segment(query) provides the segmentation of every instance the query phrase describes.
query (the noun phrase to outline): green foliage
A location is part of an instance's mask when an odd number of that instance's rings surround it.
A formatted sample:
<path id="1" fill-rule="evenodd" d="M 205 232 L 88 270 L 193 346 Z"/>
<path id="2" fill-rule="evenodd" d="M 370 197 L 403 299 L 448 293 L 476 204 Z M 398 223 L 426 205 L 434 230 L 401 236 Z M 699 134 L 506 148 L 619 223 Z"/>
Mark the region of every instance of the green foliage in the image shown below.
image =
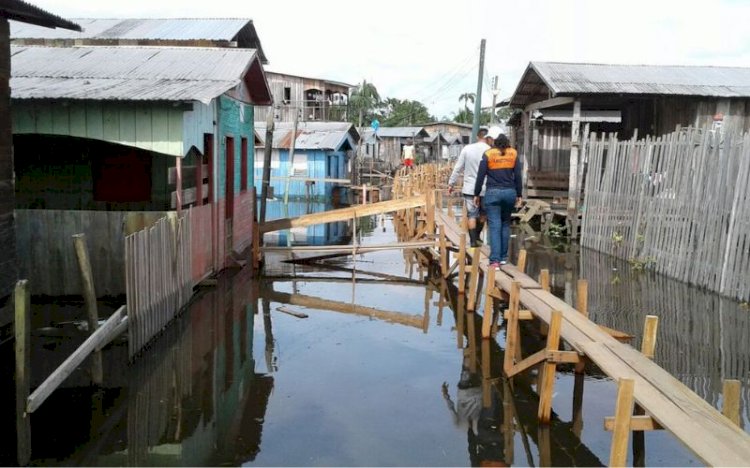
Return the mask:
<path id="1" fill-rule="evenodd" d="M 468 109 L 459 109 L 459 111 L 453 115 L 452 120 L 457 123 L 472 124 L 474 115 L 472 111 Z M 489 112 L 482 112 L 480 116 L 480 125 L 488 126 L 491 121 L 492 117 Z"/>
<path id="2" fill-rule="evenodd" d="M 611 237 L 612 241 L 615 246 L 620 246 L 624 240 L 624 236 L 619 232 L 615 231 L 616 232 L 613 232 Z"/>
<path id="3" fill-rule="evenodd" d="M 475 101 L 476 97 L 476 93 L 470 92 L 465 92 L 459 96 L 459 102 L 463 101 L 464 103 L 464 107 L 467 112 L 469 111 L 468 103 L 469 101 L 473 104 Z"/>
<path id="4" fill-rule="evenodd" d="M 653 257 L 634 257 L 627 260 L 630 265 L 633 271 L 640 272 L 651 267 L 656 263 L 656 259 Z"/>
<path id="5" fill-rule="evenodd" d="M 429 112 L 426 106 L 420 102 L 406 99 L 402 100 L 395 98 L 388 98 L 382 102 L 378 113 L 381 124 L 386 127 L 421 125 L 434 121 L 435 119 Z"/>
<path id="6" fill-rule="evenodd" d="M 549 226 L 547 233 L 549 237 L 554 238 L 564 238 L 565 226 L 559 224 L 553 223 L 552 222 Z"/>
<path id="7" fill-rule="evenodd" d="M 371 83 L 364 81 L 352 91 L 349 103 L 349 109 L 352 111 L 349 113 L 350 121 L 356 125 L 369 125 L 372 120 L 376 117 L 375 111 L 377 107 L 382 101 L 376 87 Z M 363 121 L 359 121 L 361 115 Z"/>

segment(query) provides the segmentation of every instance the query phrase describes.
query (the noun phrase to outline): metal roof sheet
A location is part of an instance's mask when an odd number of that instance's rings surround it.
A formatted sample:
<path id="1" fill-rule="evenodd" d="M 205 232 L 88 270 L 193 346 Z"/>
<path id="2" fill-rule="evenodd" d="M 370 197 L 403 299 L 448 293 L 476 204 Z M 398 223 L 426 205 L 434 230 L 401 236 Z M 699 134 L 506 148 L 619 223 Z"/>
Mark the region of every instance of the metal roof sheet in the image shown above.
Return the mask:
<path id="1" fill-rule="evenodd" d="M 81 31 L 81 27 L 75 23 L 48 12 L 38 7 L 21 0 L 2 0 L 0 3 L 0 10 L 2 13 L 2 17 L 12 20 L 10 24 L 16 24 L 35 28 L 40 30 L 51 31 L 49 28 L 63 28 L 77 31 Z"/>
<path id="2" fill-rule="evenodd" d="M 428 137 L 429 135 L 423 127 L 380 127 L 378 131 L 378 135 L 382 138 L 407 138 L 417 136 Z"/>
<path id="3" fill-rule="evenodd" d="M 530 62 L 532 66 L 554 94 L 583 94 L 587 93 L 628 94 L 661 94 L 729 97 L 750 97 L 750 68 L 729 67 L 691 66 L 622 65 L 561 63 L 547 62 Z"/>
<path id="4" fill-rule="evenodd" d="M 153 100 L 196 100 L 206 103 L 238 85 L 248 67 L 257 56 L 253 49 L 165 47 L 80 47 L 67 48 L 11 46 L 12 76 L 11 80 L 12 98 L 25 99 Z"/>
<path id="5" fill-rule="evenodd" d="M 352 124 L 339 122 L 303 122 L 298 124 L 295 146 L 295 150 L 338 150 L 350 136 L 355 144 L 360 137 Z M 286 149 L 290 147 L 293 124 L 288 122 L 281 122 L 274 125 L 273 140 L 273 147 Z M 256 128 L 261 140 L 261 144 L 265 144 L 265 123 L 256 123 Z"/>
<path id="6" fill-rule="evenodd" d="M 129 39 L 174 40 L 218 40 L 231 41 L 250 20 L 246 19 L 183 18 L 157 19 L 123 19 L 79 18 L 73 20 L 82 26 L 84 30 L 80 32 L 51 30 L 21 23 L 11 22 L 11 38 L 62 39 Z"/>

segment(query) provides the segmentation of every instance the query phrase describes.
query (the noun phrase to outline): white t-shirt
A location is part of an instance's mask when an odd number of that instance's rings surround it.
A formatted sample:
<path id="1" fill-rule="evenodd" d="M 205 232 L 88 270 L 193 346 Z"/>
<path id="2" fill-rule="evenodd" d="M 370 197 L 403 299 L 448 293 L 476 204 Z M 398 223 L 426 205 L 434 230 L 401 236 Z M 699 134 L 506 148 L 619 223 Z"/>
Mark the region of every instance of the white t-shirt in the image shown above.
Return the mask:
<path id="1" fill-rule="evenodd" d="M 473 195 L 475 186 L 476 178 L 483 154 L 491 148 L 483 141 L 467 145 L 463 148 L 455 165 L 452 173 L 449 179 L 449 185 L 453 186 L 461 172 L 463 172 L 463 184 L 462 193 L 466 195 Z M 484 195 L 484 186 L 481 194 Z"/>
<path id="2" fill-rule="evenodd" d="M 403 159 L 414 159 L 415 147 L 412 145 L 405 145 L 403 148 Z"/>

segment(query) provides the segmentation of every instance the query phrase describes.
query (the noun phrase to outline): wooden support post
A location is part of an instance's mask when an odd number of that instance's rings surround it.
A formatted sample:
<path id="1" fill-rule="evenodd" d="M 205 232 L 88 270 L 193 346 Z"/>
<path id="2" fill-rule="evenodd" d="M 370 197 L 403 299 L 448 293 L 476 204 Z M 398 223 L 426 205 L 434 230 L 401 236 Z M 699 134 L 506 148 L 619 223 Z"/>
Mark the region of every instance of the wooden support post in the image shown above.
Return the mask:
<path id="1" fill-rule="evenodd" d="M 573 401 L 572 410 L 572 430 L 576 437 L 580 439 L 583 427 L 583 419 L 582 414 L 584 383 L 584 377 L 583 373 L 576 373 L 574 379 Z"/>
<path id="2" fill-rule="evenodd" d="M 98 327 L 98 310 L 91 266 L 89 258 L 85 234 L 75 234 L 73 237 L 77 259 L 79 265 L 83 290 L 83 295 L 86 307 L 89 332 L 89 336 L 93 335 Z M 101 386 L 103 381 L 103 372 L 101 352 L 96 350 L 92 355 L 91 364 L 91 378 L 93 383 L 98 386 Z"/>
<path id="3" fill-rule="evenodd" d="M 449 253 L 447 247 L 446 239 L 445 226 L 441 226 L 439 231 L 440 259 L 441 272 L 444 278 L 448 277 L 449 271 L 448 265 L 449 261 Z"/>
<path id="4" fill-rule="evenodd" d="M 588 282 L 584 279 L 579 279 L 577 283 L 576 308 L 584 317 L 588 318 Z M 575 374 L 581 374 L 585 371 L 586 360 L 583 359 L 575 365 Z"/>
<path id="5" fill-rule="evenodd" d="M 552 399 L 556 374 L 556 364 L 548 362 L 543 365 L 544 370 L 540 390 L 540 396 L 538 416 L 540 423 L 545 424 L 549 423 L 551 419 L 551 413 Z M 560 342 L 560 335 L 562 319 L 562 313 L 558 310 L 552 311 L 546 348 L 547 351 L 558 351 Z"/>
<path id="6" fill-rule="evenodd" d="M 459 243 L 459 251 L 458 260 L 459 264 L 458 287 L 458 291 L 459 295 L 463 295 L 465 293 L 466 273 L 467 244 L 466 237 L 466 233 L 465 229 L 462 229 L 460 238 Z M 462 225 L 465 225 L 465 219 L 462 220 Z M 465 214 L 465 207 L 464 212 Z"/>
<path id="7" fill-rule="evenodd" d="M 488 271 L 484 297 L 484 310 L 482 326 L 482 339 L 489 339 L 491 336 L 491 331 L 493 311 L 493 299 L 490 293 L 495 285 L 495 272 L 494 268 L 489 268 Z"/>
<path id="8" fill-rule="evenodd" d="M 448 197 L 448 202 L 447 211 L 448 217 L 452 220 L 454 219 L 455 215 L 454 210 L 452 197 Z"/>
<path id="9" fill-rule="evenodd" d="M 525 249 L 521 249 L 519 252 L 517 264 L 517 269 L 524 274 L 526 265 L 527 257 L 527 252 Z"/>
<path id="10" fill-rule="evenodd" d="M 655 355 L 655 349 L 658 325 L 658 316 L 647 315 L 645 320 L 643 340 L 642 342 L 641 351 L 645 356 L 652 359 Z"/>
<path id="11" fill-rule="evenodd" d="M 429 235 L 435 235 L 435 190 L 428 190 L 426 194 L 426 220 L 427 228 L 426 233 Z"/>
<path id="12" fill-rule="evenodd" d="M 741 384 L 739 380 L 732 380 L 728 379 L 723 381 L 723 397 L 722 414 L 731 420 L 735 424 L 741 427 L 740 409 L 741 393 Z"/>
<path id="13" fill-rule="evenodd" d="M 457 349 L 464 349 L 465 314 L 465 302 L 466 298 L 464 294 L 459 294 L 457 298 L 456 327 Z"/>
<path id="14" fill-rule="evenodd" d="M 569 173 L 569 182 L 567 212 L 570 239 L 577 239 L 578 219 L 578 211 L 577 200 L 580 193 L 580 184 L 578 180 L 578 170 L 580 141 L 579 137 L 580 129 L 581 102 L 579 98 L 574 101 L 573 116 L 571 126 L 571 143 Z"/>
<path id="15" fill-rule="evenodd" d="M 469 352 L 470 364 L 469 368 L 471 373 L 477 373 L 477 345 L 476 324 L 475 315 L 472 310 L 467 310 L 466 318 L 467 322 L 468 348 Z"/>
<path id="16" fill-rule="evenodd" d="M 472 259 L 471 272 L 469 282 L 469 293 L 468 298 L 467 311 L 471 312 L 475 311 L 477 289 L 478 289 L 480 255 L 477 248 L 472 248 Z"/>
<path id="17" fill-rule="evenodd" d="M 16 424 L 17 446 L 17 461 L 20 466 L 28 466 L 31 455 L 31 437 L 30 418 L 26 411 L 26 404 L 30 389 L 31 372 L 30 359 L 30 330 L 31 326 L 30 293 L 27 280 L 21 280 L 16 283 L 14 295 L 15 319 L 14 325 L 15 343 L 15 373 L 16 395 Z"/>
<path id="18" fill-rule="evenodd" d="M 539 282 L 543 290 L 550 293 L 550 277 L 548 269 L 541 269 L 539 277 Z M 542 336 L 547 336 L 548 334 L 549 327 L 544 321 L 540 321 L 540 332 Z"/>
<path id="19" fill-rule="evenodd" d="M 618 391 L 615 412 L 615 422 L 610 453 L 609 466 L 617 467 L 624 466 L 627 460 L 627 451 L 633 408 L 634 379 L 620 379 L 618 383 Z"/>
<path id="20" fill-rule="evenodd" d="M 551 436 L 550 434 L 551 430 L 549 426 L 541 425 L 538 428 L 539 461 L 539 466 L 544 467 L 552 466 L 551 445 Z"/>
<path id="21" fill-rule="evenodd" d="M 520 299 L 520 282 L 514 280 L 511 285 L 509 309 L 509 317 L 506 326 L 506 344 L 504 358 L 504 370 L 507 376 L 511 374 L 515 363 L 516 348 L 520 346 L 519 341 L 519 329 L 518 318 Z"/>

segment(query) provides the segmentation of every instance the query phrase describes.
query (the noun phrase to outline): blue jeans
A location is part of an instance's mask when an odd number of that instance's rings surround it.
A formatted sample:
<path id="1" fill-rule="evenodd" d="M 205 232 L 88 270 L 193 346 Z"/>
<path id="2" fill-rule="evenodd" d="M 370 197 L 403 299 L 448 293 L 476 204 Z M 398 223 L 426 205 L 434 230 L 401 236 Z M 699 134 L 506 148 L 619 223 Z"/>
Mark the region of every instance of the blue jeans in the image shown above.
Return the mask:
<path id="1" fill-rule="evenodd" d="M 488 189 L 485 192 L 484 203 L 488 218 L 488 223 L 490 246 L 490 263 L 494 262 L 507 261 L 510 236 L 510 232 L 511 216 L 514 210 L 516 198 L 516 193 L 515 189 Z"/>

